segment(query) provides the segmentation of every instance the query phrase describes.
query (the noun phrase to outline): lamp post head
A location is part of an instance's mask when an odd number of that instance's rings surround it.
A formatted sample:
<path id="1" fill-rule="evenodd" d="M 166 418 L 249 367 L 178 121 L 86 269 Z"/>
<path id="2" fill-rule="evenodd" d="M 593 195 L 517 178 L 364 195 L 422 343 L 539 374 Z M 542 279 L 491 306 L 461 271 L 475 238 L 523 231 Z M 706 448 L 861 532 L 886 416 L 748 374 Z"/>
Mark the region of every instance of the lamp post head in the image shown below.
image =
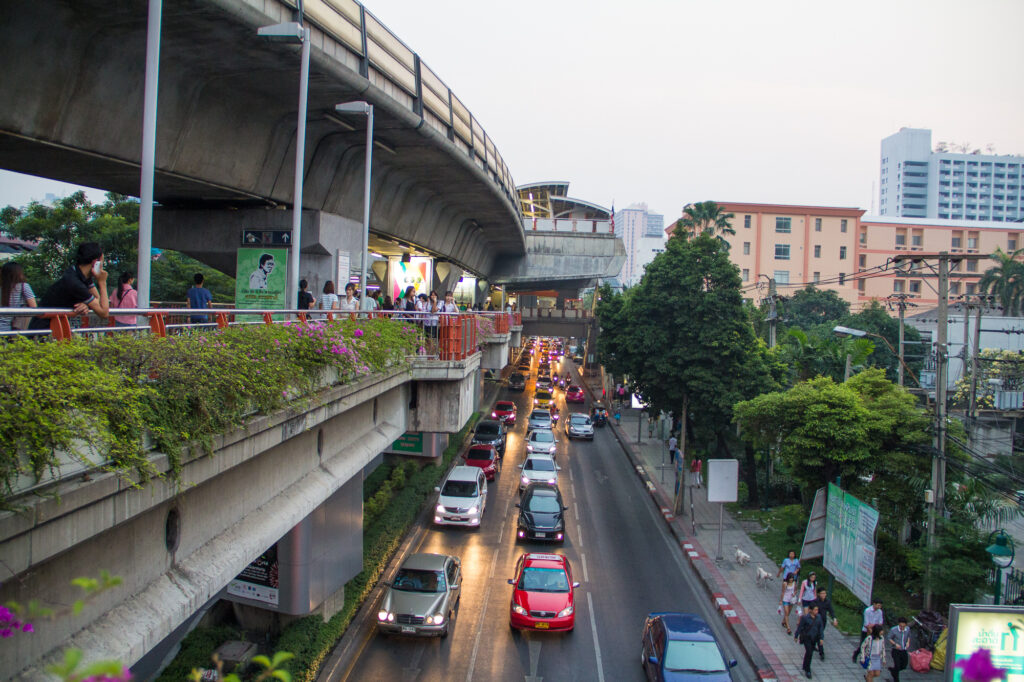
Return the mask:
<path id="1" fill-rule="evenodd" d="M 992 539 L 992 543 L 986 548 L 986 552 L 989 553 L 993 564 L 999 568 L 1005 568 L 1012 564 L 1015 554 L 1011 539 L 1002 529 L 994 533 Z"/>
<path id="2" fill-rule="evenodd" d="M 301 44 L 306 33 L 306 29 L 302 25 L 297 22 L 286 22 L 258 28 L 258 36 L 262 37 L 274 42 L 279 42 Z"/>
<path id="3" fill-rule="evenodd" d="M 364 101 L 355 101 L 338 104 L 335 107 L 335 111 L 339 113 L 358 114 L 369 114 L 372 110 L 372 105 L 371 105 Z"/>
<path id="4" fill-rule="evenodd" d="M 856 337 L 858 338 L 866 336 L 868 332 L 861 330 L 838 325 L 833 328 L 833 332 L 837 335 L 843 337 Z"/>

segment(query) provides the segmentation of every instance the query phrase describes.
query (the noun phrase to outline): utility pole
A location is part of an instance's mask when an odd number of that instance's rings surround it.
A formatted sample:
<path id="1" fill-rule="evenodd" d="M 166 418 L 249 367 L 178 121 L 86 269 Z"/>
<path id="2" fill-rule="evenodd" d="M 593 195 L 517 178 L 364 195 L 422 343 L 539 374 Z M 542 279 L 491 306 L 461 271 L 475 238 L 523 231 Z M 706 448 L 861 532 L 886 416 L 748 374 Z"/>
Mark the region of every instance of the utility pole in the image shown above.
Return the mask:
<path id="1" fill-rule="evenodd" d="M 937 524 L 944 514 L 945 472 L 945 447 L 947 388 L 947 374 L 948 352 L 947 345 L 948 315 L 949 263 L 950 258 L 948 252 L 940 252 L 938 259 L 938 314 L 936 346 L 936 396 L 934 452 L 932 466 L 932 478 L 933 504 L 929 507 L 928 546 L 933 552 L 937 544 Z M 933 561 L 928 561 L 925 594 L 925 609 L 933 609 L 933 597 L 931 582 Z"/>
<path id="2" fill-rule="evenodd" d="M 769 278 L 769 293 L 768 297 L 769 307 L 769 312 L 767 320 L 769 324 L 768 348 L 775 347 L 777 340 L 777 325 L 778 319 L 777 306 L 778 296 L 777 298 L 776 280 L 773 278 Z"/>
<path id="3" fill-rule="evenodd" d="M 971 378 L 968 416 L 970 425 L 972 430 L 969 434 L 973 432 L 974 424 L 977 414 L 977 397 L 978 363 L 980 351 L 980 329 L 983 306 L 982 300 L 979 298 L 976 309 L 974 334 L 973 335 L 973 352 L 971 355 Z"/>

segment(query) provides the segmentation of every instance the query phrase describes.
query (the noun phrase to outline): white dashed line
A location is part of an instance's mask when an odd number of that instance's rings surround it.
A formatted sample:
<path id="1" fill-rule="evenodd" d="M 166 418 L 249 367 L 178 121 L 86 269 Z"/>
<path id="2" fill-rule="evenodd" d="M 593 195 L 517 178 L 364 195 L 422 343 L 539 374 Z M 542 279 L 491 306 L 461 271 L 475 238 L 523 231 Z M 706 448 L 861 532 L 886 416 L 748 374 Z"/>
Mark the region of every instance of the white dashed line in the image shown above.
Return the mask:
<path id="1" fill-rule="evenodd" d="M 581 553 L 581 559 L 583 568 L 583 572 L 584 582 L 589 583 L 589 579 L 586 555 Z"/>
<path id="2" fill-rule="evenodd" d="M 489 597 L 494 581 L 488 580 L 487 587 L 484 594 L 483 607 L 478 624 L 477 631 L 466 677 L 467 682 L 471 681 L 479 648 Z M 491 576 L 493 579 L 494 569 L 497 563 L 499 548 L 496 548 L 493 553 L 491 565 L 492 567 Z"/>
<path id="3" fill-rule="evenodd" d="M 593 605 L 592 596 L 588 591 L 587 596 L 588 606 L 592 631 L 597 668 L 598 678 L 598 682 L 604 682 L 603 667 L 601 653 L 596 626 L 596 622 Z"/>

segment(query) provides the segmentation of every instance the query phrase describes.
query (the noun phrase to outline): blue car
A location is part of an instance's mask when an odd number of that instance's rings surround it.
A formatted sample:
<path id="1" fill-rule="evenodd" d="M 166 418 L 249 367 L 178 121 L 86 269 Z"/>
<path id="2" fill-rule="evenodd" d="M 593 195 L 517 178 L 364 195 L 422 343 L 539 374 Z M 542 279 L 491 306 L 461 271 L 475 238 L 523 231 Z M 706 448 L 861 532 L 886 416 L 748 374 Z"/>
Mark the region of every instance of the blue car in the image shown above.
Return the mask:
<path id="1" fill-rule="evenodd" d="M 727 662 L 708 624 L 696 614 L 663 612 L 648 614 L 643 631 L 641 660 L 647 680 L 670 682 L 726 682 L 732 679 L 730 669 L 738 664 L 734 658 Z"/>

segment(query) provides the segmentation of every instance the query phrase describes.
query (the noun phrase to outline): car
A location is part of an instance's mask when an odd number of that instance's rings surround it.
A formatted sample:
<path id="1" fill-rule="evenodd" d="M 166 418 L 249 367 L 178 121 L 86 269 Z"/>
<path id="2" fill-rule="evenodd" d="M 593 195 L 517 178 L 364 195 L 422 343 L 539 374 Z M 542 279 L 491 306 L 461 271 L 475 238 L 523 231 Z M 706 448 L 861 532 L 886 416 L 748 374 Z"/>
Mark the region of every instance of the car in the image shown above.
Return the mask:
<path id="1" fill-rule="evenodd" d="M 417 553 L 407 557 L 395 575 L 394 579 L 388 583 L 377 616 L 378 631 L 385 633 L 446 637 L 449 632 L 451 617 L 461 597 L 461 560 L 456 556 L 426 553 Z"/>
<path id="2" fill-rule="evenodd" d="M 510 390 L 520 392 L 524 391 L 526 386 L 526 377 L 521 373 L 517 372 L 510 375 L 508 386 Z"/>
<path id="3" fill-rule="evenodd" d="M 497 462 L 499 458 L 494 446 L 477 444 L 478 445 L 471 445 L 467 451 L 463 454 L 463 458 L 467 466 L 474 467 L 478 467 L 483 470 L 486 480 L 490 481 L 494 479 L 497 472 Z"/>
<path id="4" fill-rule="evenodd" d="M 483 370 L 484 381 L 501 382 L 502 380 L 500 375 L 500 371 L 496 371 L 489 369 Z"/>
<path id="5" fill-rule="evenodd" d="M 506 439 L 506 433 L 502 422 L 497 420 L 481 420 L 476 427 L 472 440 L 472 444 L 482 444 L 493 445 L 499 454 L 503 455 L 505 451 Z"/>
<path id="6" fill-rule="evenodd" d="M 506 425 L 513 425 L 516 423 L 517 409 L 516 404 L 511 401 L 497 401 L 492 412 L 492 418 L 502 421 Z"/>
<path id="7" fill-rule="evenodd" d="M 642 637 L 641 663 L 648 680 L 680 682 L 725 682 L 732 679 L 729 670 L 738 663 L 735 659 L 726 660 L 708 624 L 696 614 L 664 612 L 649 614 L 645 620 Z"/>
<path id="8" fill-rule="evenodd" d="M 521 502 L 515 505 L 519 510 L 517 525 L 517 539 L 562 542 L 565 534 L 564 513 L 568 508 L 564 504 L 558 488 L 545 483 L 532 483 L 524 490 Z"/>
<path id="9" fill-rule="evenodd" d="M 552 454 L 528 454 L 525 463 L 518 465 L 521 470 L 519 488 L 521 494 L 529 484 L 535 482 L 541 482 L 558 486 L 558 472 L 560 468 L 555 463 Z"/>
<path id="10" fill-rule="evenodd" d="M 596 426 L 606 426 L 608 419 L 608 414 L 607 410 L 603 404 L 599 402 L 592 404 L 590 415 L 592 423 Z"/>
<path id="11" fill-rule="evenodd" d="M 540 374 L 536 381 L 536 387 L 539 391 L 540 389 L 551 390 L 552 386 L 551 378 L 549 374 Z"/>
<path id="12" fill-rule="evenodd" d="M 517 560 L 514 577 L 508 581 L 513 587 L 509 612 L 511 629 L 557 631 L 572 631 L 575 623 L 574 591 L 580 584 L 573 581 L 571 568 L 568 558 L 562 555 L 541 553 L 525 553 Z"/>
<path id="13" fill-rule="evenodd" d="M 534 404 L 537 409 L 549 409 L 553 398 L 552 394 L 549 389 L 542 388 L 538 387 L 535 393 Z"/>
<path id="14" fill-rule="evenodd" d="M 434 513 L 434 523 L 440 525 L 457 525 L 479 527 L 486 507 L 487 493 L 486 475 L 479 466 L 458 465 L 452 468 L 442 484 L 434 488 L 439 494 Z"/>
<path id="15" fill-rule="evenodd" d="M 541 429 L 551 430 L 553 427 L 553 421 L 549 412 L 545 410 L 536 409 L 531 412 L 528 421 L 528 430 Z"/>
<path id="16" fill-rule="evenodd" d="M 565 421 L 565 431 L 568 438 L 581 438 L 593 440 L 594 436 L 594 427 L 590 418 L 585 413 L 571 413 Z"/>
<path id="17" fill-rule="evenodd" d="M 548 429 L 538 429 L 530 431 L 526 439 L 526 449 L 527 453 L 537 453 L 548 454 L 554 456 L 556 451 L 556 442 L 553 431 Z"/>
<path id="18" fill-rule="evenodd" d="M 582 387 L 575 385 L 570 385 L 566 390 L 565 399 L 567 402 L 578 403 L 585 403 L 585 393 Z"/>

